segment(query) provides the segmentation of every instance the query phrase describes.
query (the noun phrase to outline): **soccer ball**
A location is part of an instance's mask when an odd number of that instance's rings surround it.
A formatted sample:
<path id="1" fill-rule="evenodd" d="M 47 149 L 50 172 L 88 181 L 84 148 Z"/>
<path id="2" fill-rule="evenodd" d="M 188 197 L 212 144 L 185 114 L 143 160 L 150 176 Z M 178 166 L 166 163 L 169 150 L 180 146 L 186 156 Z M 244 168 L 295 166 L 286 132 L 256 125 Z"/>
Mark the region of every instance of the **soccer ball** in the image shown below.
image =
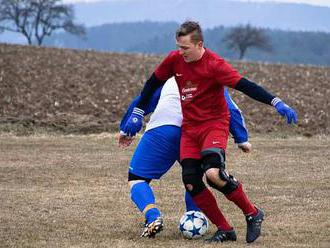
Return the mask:
<path id="1" fill-rule="evenodd" d="M 194 239 L 199 238 L 205 234 L 208 229 L 209 225 L 207 218 L 205 216 L 202 212 L 196 211 L 188 211 L 182 216 L 180 220 L 179 229 L 183 236 L 186 238 L 190 239 Z"/>

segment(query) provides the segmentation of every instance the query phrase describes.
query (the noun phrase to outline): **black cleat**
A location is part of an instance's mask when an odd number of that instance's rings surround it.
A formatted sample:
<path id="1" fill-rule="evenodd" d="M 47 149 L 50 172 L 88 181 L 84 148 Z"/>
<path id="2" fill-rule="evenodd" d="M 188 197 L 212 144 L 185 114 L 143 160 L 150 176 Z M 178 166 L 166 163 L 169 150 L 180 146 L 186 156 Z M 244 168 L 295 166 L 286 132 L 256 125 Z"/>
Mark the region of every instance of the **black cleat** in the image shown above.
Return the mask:
<path id="1" fill-rule="evenodd" d="M 258 211 L 256 216 L 252 216 L 250 215 L 246 216 L 247 228 L 246 239 L 247 243 L 250 243 L 254 241 L 260 236 L 261 232 L 261 225 L 264 218 L 264 213 L 262 209 L 258 209 L 257 207 L 257 211 Z"/>
<path id="2" fill-rule="evenodd" d="M 227 231 L 223 231 L 219 229 L 219 230 L 215 231 L 217 232 L 210 238 L 204 240 L 209 243 L 216 242 L 222 242 L 220 243 L 227 241 L 236 241 L 237 239 L 237 238 L 236 234 L 234 230 Z"/>
<path id="3" fill-rule="evenodd" d="M 146 223 L 144 227 L 143 231 L 141 235 L 141 237 L 155 238 L 156 234 L 162 231 L 164 226 L 162 217 L 157 217 L 157 219 L 152 222 L 148 224 Z"/>

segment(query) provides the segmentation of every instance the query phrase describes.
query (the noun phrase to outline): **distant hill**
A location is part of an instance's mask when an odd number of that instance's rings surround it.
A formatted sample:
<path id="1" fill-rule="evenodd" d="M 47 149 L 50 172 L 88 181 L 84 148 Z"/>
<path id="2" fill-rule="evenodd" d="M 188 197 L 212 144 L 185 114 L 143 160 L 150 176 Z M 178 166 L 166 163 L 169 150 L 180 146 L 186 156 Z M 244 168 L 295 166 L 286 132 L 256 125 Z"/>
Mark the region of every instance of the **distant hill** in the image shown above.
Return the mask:
<path id="1" fill-rule="evenodd" d="M 33 131 L 36 127 L 48 130 L 54 130 L 66 133 L 89 133 L 113 130 L 118 131 L 118 122 L 131 101 L 141 90 L 145 81 L 163 57 L 140 54 L 106 53 L 76 50 L 0 44 L 0 131 L 24 133 Z M 308 136 L 316 134 L 330 134 L 330 102 L 328 98 L 330 94 L 329 83 L 330 68 L 326 68 L 311 66 L 294 66 L 230 61 L 241 74 L 255 81 L 283 99 L 297 110 L 299 118 L 299 125 L 293 128 L 287 125 L 284 119 L 279 116 L 273 108 L 252 100 L 237 91 L 232 94 L 233 98 L 243 111 L 249 129 L 252 133 L 257 132 L 266 133 L 275 131 L 295 133 Z"/>
<path id="2" fill-rule="evenodd" d="M 135 52 L 162 54 L 166 53 L 171 50 L 175 49 L 174 35 L 175 31 L 179 24 L 174 22 L 166 22 L 162 23 L 145 21 L 145 22 L 128 23 L 106 24 L 99 26 L 91 27 L 87 29 L 87 39 L 83 40 L 69 34 L 62 33 L 53 36 L 44 42 L 48 46 L 52 46 L 65 48 L 86 49 L 92 49 L 100 51 Z M 318 32 L 294 32 L 277 30 L 265 29 L 266 34 L 270 37 L 274 48 L 271 53 L 253 49 L 248 51 L 246 55 L 246 60 L 271 62 L 278 63 L 301 64 L 330 65 L 330 33 Z M 221 26 L 210 29 L 206 29 L 204 33 L 206 46 L 217 52 L 227 58 L 236 59 L 238 56 L 237 52 L 228 49 L 227 45 L 223 41 L 224 36 L 231 28 Z"/>
<path id="3" fill-rule="evenodd" d="M 106 23 L 121 22 L 134 22 L 148 20 L 166 22 L 170 21 L 181 22 L 187 19 L 193 19 L 197 20 L 202 24 L 204 28 L 212 28 L 218 26 L 231 26 L 244 23 L 250 23 L 251 25 L 275 29 L 306 31 L 321 31 L 330 32 L 330 8 L 326 7 L 321 7 L 303 4 L 295 4 L 268 2 L 258 3 L 251 1 L 244 2 L 220 0 L 126 0 L 119 1 L 79 3 L 75 5 L 77 19 L 89 26 L 94 26 Z"/>
<path id="4" fill-rule="evenodd" d="M 134 47 L 143 43 L 149 41 L 158 36 L 160 37 L 164 35 L 171 34 L 176 30 L 178 24 L 174 22 L 161 23 L 157 22 L 147 22 L 108 24 L 87 28 L 87 35 L 86 39 L 82 39 L 67 33 L 63 33 L 57 34 L 49 38 L 44 43 L 49 46 L 53 46 L 65 48 L 86 49 L 93 49 L 101 51 L 114 51 L 118 52 L 137 51 Z"/>
<path id="5" fill-rule="evenodd" d="M 124 0 L 105 2 L 101 0 L 98 2 L 87 2 L 74 4 L 75 14 L 77 21 L 82 23 L 89 27 L 98 26 L 109 23 L 138 22 L 147 20 L 157 22 L 175 22 L 180 23 L 187 19 L 193 19 L 198 21 L 202 24 L 203 28 L 213 28 L 219 26 L 223 26 L 227 27 L 249 23 L 254 26 L 275 29 L 298 31 L 315 31 L 330 32 L 330 7 L 321 7 L 304 4 L 295 4 L 268 2 L 261 2 L 257 3 L 252 1 L 241 2 L 237 1 L 217 0 Z M 0 35 L 0 42 L 6 42 L 24 44 L 25 40 L 19 35 L 6 32 Z"/>

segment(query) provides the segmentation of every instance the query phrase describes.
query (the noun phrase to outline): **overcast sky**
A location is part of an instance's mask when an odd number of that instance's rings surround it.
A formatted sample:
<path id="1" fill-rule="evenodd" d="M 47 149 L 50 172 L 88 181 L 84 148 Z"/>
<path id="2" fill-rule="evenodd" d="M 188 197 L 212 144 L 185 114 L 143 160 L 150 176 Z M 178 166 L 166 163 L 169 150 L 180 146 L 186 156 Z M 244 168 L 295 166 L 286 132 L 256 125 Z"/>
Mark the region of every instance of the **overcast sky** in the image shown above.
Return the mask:
<path id="1" fill-rule="evenodd" d="M 297 3 L 303 3 L 315 5 L 327 6 L 330 7 L 330 0 L 240 0 L 238 1 L 263 2 L 278 2 Z M 100 0 L 62 0 L 67 3 L 85 2 L 100 1 Z M 124 1 L 122 0 L 101 0 L 103 1 Z M 139 0 L 134 0 L 137 1 Z"/>

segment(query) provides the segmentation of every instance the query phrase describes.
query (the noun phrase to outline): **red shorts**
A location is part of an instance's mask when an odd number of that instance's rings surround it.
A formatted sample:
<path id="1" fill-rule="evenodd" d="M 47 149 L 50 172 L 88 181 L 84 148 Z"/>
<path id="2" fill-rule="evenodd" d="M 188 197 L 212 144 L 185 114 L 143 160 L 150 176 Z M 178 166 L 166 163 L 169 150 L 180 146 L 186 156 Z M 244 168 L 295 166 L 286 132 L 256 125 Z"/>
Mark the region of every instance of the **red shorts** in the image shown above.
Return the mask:
<path id="1" fill-rule="evenodd" d="M 201 159 L 201 151 L 210 148 L 220 148 L 226 150 L 229 132 L 229 122 L 228 118 L 223 120 L 218 120 L 208 121 L 199 125 L 186 125 L 182 126 L 181 140 L 180 147 L 180 161 L 187 158 Z"/>

